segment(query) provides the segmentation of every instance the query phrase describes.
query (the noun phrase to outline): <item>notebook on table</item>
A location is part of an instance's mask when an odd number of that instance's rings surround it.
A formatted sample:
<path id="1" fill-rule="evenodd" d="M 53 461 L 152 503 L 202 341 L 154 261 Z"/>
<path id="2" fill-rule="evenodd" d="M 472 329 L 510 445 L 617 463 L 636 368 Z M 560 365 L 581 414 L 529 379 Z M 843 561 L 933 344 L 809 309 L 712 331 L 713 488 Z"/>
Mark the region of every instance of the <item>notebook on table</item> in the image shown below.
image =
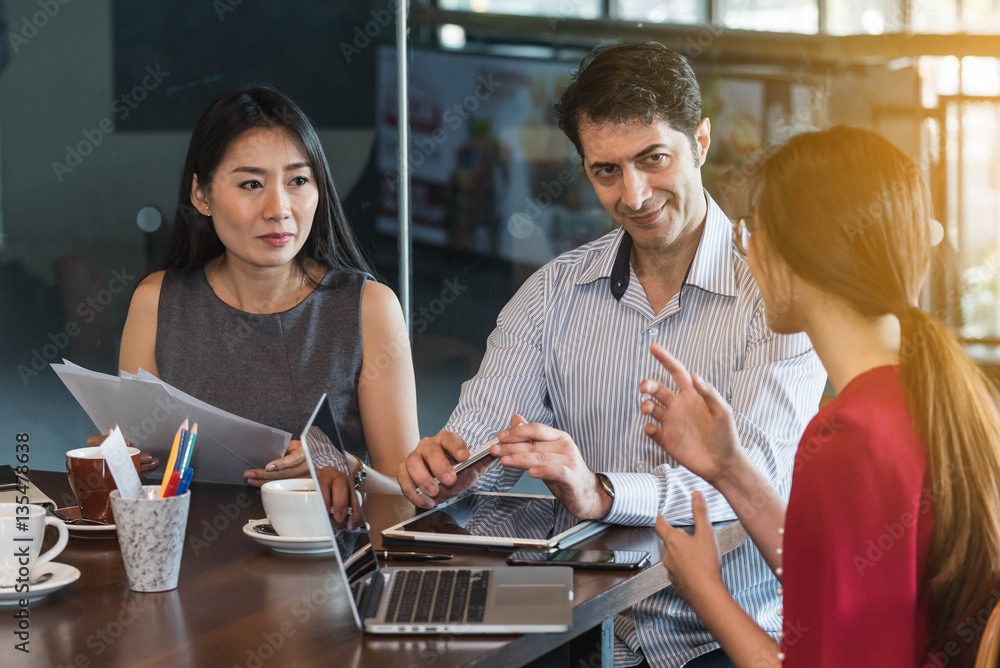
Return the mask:
<path id="1" fill-rule="evenodd" d="M 555 633 L 568 631 L 572 622 L 573 580 L 572 569 L 567 567 L 526 568 L 508 567 L 443 567 L 381 568 L 359 503 L 357 512 L 361 513 L 361 528 L 351 531 L 334 527 L 332 520 L 326 525 L 336 548 L 333 552 L 341 576 L 350 594 L 349 601 L 358 628 L 370 633 L 446 633 L 461 634 L 520 633 Z M 320 487 L 312 454 L 325 443 L 334 445 L 334 465 L 351 479 L 344 448 L 330 403 L 324 393 L 301 435 L 302 448 L 314 485 Z M 319 494 L 315 511 L 331 518 Z"/>

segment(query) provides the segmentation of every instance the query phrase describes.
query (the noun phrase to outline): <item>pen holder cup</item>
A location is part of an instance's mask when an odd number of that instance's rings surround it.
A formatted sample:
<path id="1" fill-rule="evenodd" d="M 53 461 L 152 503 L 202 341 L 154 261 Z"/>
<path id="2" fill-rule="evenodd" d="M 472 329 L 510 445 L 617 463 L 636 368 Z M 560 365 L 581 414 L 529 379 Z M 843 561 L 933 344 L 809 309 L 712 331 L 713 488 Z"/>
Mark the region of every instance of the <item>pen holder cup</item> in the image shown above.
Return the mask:
<path id="1" fill-rule="evenodd" d="M 111 502 L 117 526 L 117 532 L 130 589 L 139 592 L 156 592 L 176 589 L 178 580 L 190 502 L 190 491 L 175 497 L 158 498 L 160 485 L 146 485 L 142 487 L 146 498 L 121 498 L 119 489 L 111 492 Z"/>

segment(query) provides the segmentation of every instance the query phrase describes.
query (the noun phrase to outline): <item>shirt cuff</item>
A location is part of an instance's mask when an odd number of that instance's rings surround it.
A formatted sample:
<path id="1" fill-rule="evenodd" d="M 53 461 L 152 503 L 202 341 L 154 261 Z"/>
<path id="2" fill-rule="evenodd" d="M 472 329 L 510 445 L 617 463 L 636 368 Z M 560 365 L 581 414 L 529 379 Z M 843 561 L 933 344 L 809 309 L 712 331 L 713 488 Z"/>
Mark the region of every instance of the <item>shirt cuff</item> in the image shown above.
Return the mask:
<path id="1" fill-rule="evenodd" d="M 654 526 L 659 512 L 659 488 L 657 476 L 645 473 L 625 473 L 621 472 L 611 473 L 603 473 L 611 483 L 615 493 L 610 513 L 600 521 L 609 523 L 630 526 Z"/>

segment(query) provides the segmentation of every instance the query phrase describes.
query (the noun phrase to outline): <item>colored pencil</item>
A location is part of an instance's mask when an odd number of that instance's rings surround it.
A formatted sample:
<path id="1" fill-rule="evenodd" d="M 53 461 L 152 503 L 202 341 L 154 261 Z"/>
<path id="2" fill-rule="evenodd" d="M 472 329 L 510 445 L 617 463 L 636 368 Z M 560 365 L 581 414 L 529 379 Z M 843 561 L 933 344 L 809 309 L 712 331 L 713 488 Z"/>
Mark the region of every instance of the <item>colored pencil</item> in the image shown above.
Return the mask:
<path id="1" fill-rule="evenodd" d="M 173 473 L 180 443 L 181 431 L 186 431 L 188 427 L 188 421 L 186 418 L 175 436 L 164 474 L 160 489 L 159 498 L 164 498 L 170 481 L 171 475 Z"/>
<path id="2" fill-rule="evenodd" d="M 189 467 L 195 442 L 197 437 L 198 429 L 197 423 L 194 423 L 188 434 L 187 446 L 184 451 L 183 465 L 181 469 L 182 475 Z"/>

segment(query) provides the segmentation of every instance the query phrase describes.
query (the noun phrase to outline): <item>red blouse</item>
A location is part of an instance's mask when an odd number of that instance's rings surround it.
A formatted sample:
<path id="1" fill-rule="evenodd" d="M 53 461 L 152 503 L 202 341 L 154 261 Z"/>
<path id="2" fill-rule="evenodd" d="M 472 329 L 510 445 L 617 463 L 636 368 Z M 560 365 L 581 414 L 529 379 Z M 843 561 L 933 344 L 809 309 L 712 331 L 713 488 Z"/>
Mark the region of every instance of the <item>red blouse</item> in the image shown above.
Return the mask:
<path id="1" fill-rule="evenodd" d="M 808 425 L 797 449 L 785 527 L 783 556 L 784 620 L 783 650 L 786 668 L 848 667 L 909 668 L 924 664 L 923 646 L 926 640 L 926 605 L 919 592 L 933 529 L 932 491 L 925 484 L 925 447 L 906 408 L 897 366 L 883 366 L 867 371 L 852 380 L 832 403 L 824 407 Z"/>

